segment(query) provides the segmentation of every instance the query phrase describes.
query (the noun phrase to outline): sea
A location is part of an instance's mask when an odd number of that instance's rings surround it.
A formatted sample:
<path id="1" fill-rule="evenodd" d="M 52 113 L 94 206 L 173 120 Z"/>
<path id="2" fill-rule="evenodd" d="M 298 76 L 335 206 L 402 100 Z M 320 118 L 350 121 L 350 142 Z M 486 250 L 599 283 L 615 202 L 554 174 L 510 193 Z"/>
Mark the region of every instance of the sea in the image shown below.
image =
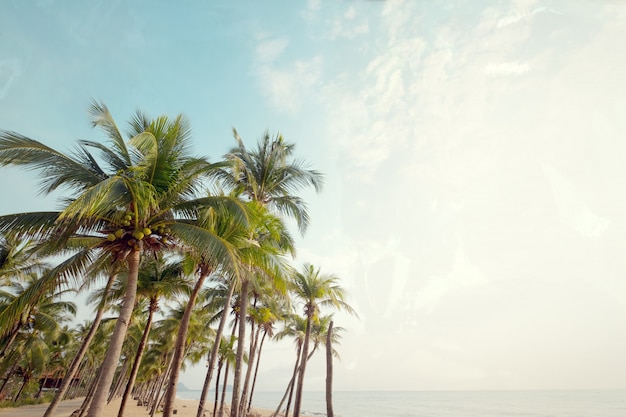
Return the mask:
<path id="1" fill-rule="evenodd" d="M 626 390 L 550 390 L 548 391 L 339 391 L 333 392 L 333 409 L 335 417 L 626 417 Z M 305 392 L 303 396 L 302 414 L 313 416 L 326 416 L 325 392 Z M 282 392 L 255 392 L 253 398 L 253 407 L 274 410 L 282 397 Z M 178 391 L 178 397 L 182 399 L 200 399 L 200 390 Z M 210 392 L 208 401 L 212 401 L 214 393 Z"/>

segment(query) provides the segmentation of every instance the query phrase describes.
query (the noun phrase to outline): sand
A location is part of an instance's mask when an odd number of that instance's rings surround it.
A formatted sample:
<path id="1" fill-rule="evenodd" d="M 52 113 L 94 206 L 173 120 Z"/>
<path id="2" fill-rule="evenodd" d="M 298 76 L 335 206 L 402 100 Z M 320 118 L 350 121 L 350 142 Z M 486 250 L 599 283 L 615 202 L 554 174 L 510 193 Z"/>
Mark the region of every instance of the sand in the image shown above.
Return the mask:
<path id="1" fill-rule="evenodd" d="M 23 406 L 18 408 L 4 408 L 0 409 L 0 417 L 42 417 L 47 409 L 48 404 Z M 196 415 L 199 402 L 196 400 L 176 400 L 175 405 L 177 412 L 176 417 L 195 417 Z M 60 403 L 54 417 L 69 417 L 74 410 L 78 409 L 82 402 L 82 399 L 67 400 Z M 126 405 L 125 417 L 149 417 L 149 413 L 145 407 L 137 406 L 137 401 L 131 401 Z M 106 407 L 102 417 L 116 417 L 122 400 L 118 398 L 109 403 Z M 274 411 L 259 409 L 254 409 L 251 414 L 260 417 L 268 417 L 272 415 Z M 213 408 L 213 404 L 207 401 L 207 409 L 205 412 L 205 417 L 211 417 Z M 155 414 L 155 417 L 163 416 L 160 412 Z"/>

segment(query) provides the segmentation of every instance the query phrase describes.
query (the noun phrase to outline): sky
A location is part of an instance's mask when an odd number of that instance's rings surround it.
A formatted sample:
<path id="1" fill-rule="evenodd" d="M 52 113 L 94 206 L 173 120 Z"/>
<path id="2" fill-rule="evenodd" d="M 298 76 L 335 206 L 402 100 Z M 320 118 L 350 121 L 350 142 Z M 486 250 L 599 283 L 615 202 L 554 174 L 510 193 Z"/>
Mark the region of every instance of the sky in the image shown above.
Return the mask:
<path id="1" fill-rule="evenodd" d="M 429 1 L 174 2 L 156 1 L 4 1 L 0 3 L 0 129 L 15 131 L 61 149 L 70 151 L 78 139 L 104 139 L 90 126 L 87 108 L 92 99 L 104 102 L 121 126 L 139 108 L 152 116 L 185 114 L 192 122 L 196 152 L 218 161 L 234 144 L 233 127 L 250 147 L 266 131 L 279 132 L 296 145 L 296 154 L 326 176 L 322 193 L 302 192 L 310 207 L 312 222 L 306 234 L 298 239 L 297 267 L 306 261 L 340 277 L 359 318 L 337 313 L 334 324 L 344 328 L 334 380 L 335 390 L 626 389 L 626 55 L 626 2 L 605 0 Z M 39 196 L 34 173 L 0 167 L 0 214 L 55 209 L 58 196 Z M 284 390 L 296 357 L 293 343 L 273 343 L 265 349 L 257 386 L 262 390 Z M 322 352 L 308 365 L 305 389 L 323 390 L 325 376 Z M 181 380 L 190 388 L 201 388 L 205 367 L 187 369 Z"/>

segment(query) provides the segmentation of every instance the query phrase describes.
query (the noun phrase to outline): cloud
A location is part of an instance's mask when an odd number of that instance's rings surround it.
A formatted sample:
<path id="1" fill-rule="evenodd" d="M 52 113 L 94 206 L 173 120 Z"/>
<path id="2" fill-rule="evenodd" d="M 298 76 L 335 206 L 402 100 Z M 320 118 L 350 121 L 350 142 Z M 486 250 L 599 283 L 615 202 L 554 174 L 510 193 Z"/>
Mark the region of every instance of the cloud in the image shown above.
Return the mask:
<path id="1" fill-rule="evenodd" d="M 289 42 L 286 38 L 281 38 L 279 39 L 274 39 L 264 40 L 259 43 L 256 48 L 256 56 L 258 60 L 262 63 L 270 63 L 274 61 L 283 54 Z"/>
<path id="2" fill-rule="evenodd" d="M 15 81 L 19 78 L 22 72 L 20 61 L 13 59 L 10 60 L 6 59 L 4 60 L 0 60 L 0 99 L 3 99 L 6 95 Z"/>
<path id="3" fill-rule="evenodd" d="M 530 66 L 528 63 L 515 61 L 513 62 L 488 63 L 485 69 L 485 73 L 488 75 L 520 75 L 525 74 L 530 71 Z"/>
<path id="4" fill-rule="evenodd" d="M 328 39 L 333 40 L 341 38 L 351 39 L 361 35 L 367 34 L 369 31 L 369 25 L 366 19 L 357 20 L 357 11 L 354 6 L 350 6 L 343 15 L 332 20 L 330 24 L 331 27 L 327 35 Z"/>
<path id="5" fill-rule="evenodd" d="M 499 28 L 505 27 L 515 23 L 521 20 L 526 16 L 523 15 L 518 13 L 513 15 L 507 16 L 499 19 L 496 26 Z"/>
<path id="6" fill-rule="evenodd" d="M 320 55 L 307 60 L 296 61 L 285 66 L 268 65 L 261 65 L 258 71 L 258 75 L 261 89 L 276 109 L 283 112 L 294 114 L 299 111 L 305 98 L 313 94 L 313 91 L 319 82 L 322 63 L 322 59 Z"/>
<path id="7" fill-rule="evenodd" d="M 448 274 L 444 276 L 431 276 L 419 290 L 418 289 L 416 307 L 432 313 L 441 301 L 443 297 L 452 292 L 463 290 L 472 287 L 485 285 L 488 281 L 486 275 L 476 267 L 469 262 L 466 256 L 463 242 L 459 239 L 454 257 L 453 263 Z"/>
<path id="8" fill-rule="evenodd" d="M 594 214 L 589 208 L 573 183 L 563 176 L 558 170 L 547 164 L 542 166 L 543 171 L 552 188 L 553 195 L 561 222 L 566 225 L 572 228 L 582 236 L 593 239 L 600 237 L 607 231 L 610 221 Z"/>

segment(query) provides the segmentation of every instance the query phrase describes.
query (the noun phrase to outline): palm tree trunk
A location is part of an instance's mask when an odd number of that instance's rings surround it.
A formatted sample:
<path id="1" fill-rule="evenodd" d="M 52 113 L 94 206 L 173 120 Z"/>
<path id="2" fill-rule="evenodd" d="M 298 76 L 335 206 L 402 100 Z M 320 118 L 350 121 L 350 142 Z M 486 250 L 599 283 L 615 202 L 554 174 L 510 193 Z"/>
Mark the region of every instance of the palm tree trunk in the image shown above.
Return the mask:
<path id="1" fill-rule="evenodd" d="M 11 333 L 11 334 L 8 340 L 0 353 L 0 358 L 4 358 L 8 349 L 14 341 L 18 334 L 21 327 L 21 325 L 19 325 L 15 327 L 15 328 Z"/>
<path id="2" fill-rule="evenodd" d="M 84 339 L 77 353 L 63 379 L 61 384 L 52 401 L 49 405 L 44 414 L 43 417 L 49 417 L 53 415 L 56 410 L 58 405 L 64 396 L 71 384 L 71 382 L 92 340 L 101 321 L 104 311 L 106 303 L 106 298 L 111 287 L 117 276 L 117 274 L 111 274 L 105 287 L 105 291 L 92 325 Z"/>
<path id="3" fill-rule="evenodd" d="M 29 381 L 29 378 L 25 378 L 27 377 L 23 378 L 23 382 L 18 391 L 13 399 L 13 402 L 17 402 L 24 388 Z"/>
<path id="4" fill-rule="evenodd" d="M 86 413 L 92 402 L 92 400 L 100 378 L 102 370 L 102 363 L 96 371 L 96 374 L 93 379 L 90 383 L 88 388 L 87 393 L 79 409 L 78 417 L 83 417 Z"/>
<path id="5" fill-rule="evenodd" d="M 227 385 L 230 369 L 230 362 L 226 357 L 226 369 L 225 369 L 223 385 L 220 404 L 220 408 L 218 414 L 219 417 L 222 417 L 224 413 L 226 395 Z M 235 333 L 238 327 L 238 323 L 239 315 L 237 314 L 234 319 L 233 328 L 231 334 L 231 341 L 234 339 Z"/>
<path id="6" fill-rule="evenodd" d="M 163 413 L 163 417 L 171 417 L 175 399 L 180 370 L 184 357 L 187 334 L 192 311 L 195 305 L 196 300 L 206 278 L 211 272 L 209 268 L 202 270 L 190 296 L 181 320 L 175 346 L 173 368 L 168 383 Z"/>
<path id="7" fill-rule="evenodd" d="M 209 362 L 207 372 L 200 397 L 198 410 L 197 413 L 197 417 L 202 417 L 204 413 L 206 398 L 211 381 L 212 375 L 219 353 L 219 349 L 223 332 L 230 308 L 230 303 L 234 292 L 235 284 L 234 279 L 229 286 L 229 291 L 224 304 L 223 312 L 215 337 L 216 341 L 211 349 Z"/>
<path id="8" fill-rule="evenodd" d="M 302 400 L 303 385 L 307 361 L 308 347 L 310 339 L 312 319 L 312 312 L 307 313 L 307 322 L 304 342 L 303 342 L 301 363 L 297 381 L 296 394 L 294 406 L 294 417 L 299 417 Z"/>
<path id="9" fill-rule="evenodd" d="M 142 337 L 138 347 L 127 385 L 123 394 L 122 399 L 118 413 L 118 417 L 123 417 L 126 404 L 133 388 L 136 377 L 137 376 L 143 353 L 145 349 L 150 331 L 154 313 L 157 308 L 157 298 L 152 297 L 150 300 L 149 313 Z"/>
<path id="10" fill-rule="evenodd" d="M 107 404 L 111 402 L 115 397 L 119 396 L 119 391 L 126 377 L 126 373 L 129 366 L 129 362 L 130 358 L 126 357 L 122 365 L 117 373 L 117 378 L 114 379 L 113 389 L 110 390 L 109 395 L 107 399 Z"/>
<path id="11" fill-rule="evenodd" d="M 252 401 L 252 399 L 255 387 L 258 371 L 261 357 L 261 353 L 264 342 L 265 339 L 267 335 L 267 331 L 264 331 L 258 350 L 258 354 L 257 358 L 252 385 L 250 392 L 248 406 L 246 411 L 250 412 Z"/>
<path id="12" fill-rule="evenodd" d="M 221 372 L 223 364 L 223 360 L 219 359 L 217 365 L 217 372 L 215 386 L 215 390 L 214 405 L 212 415 L 214 417 L 216 416 L 219 398 L 219 392 L 220 380 Z"/>
<path id="13" fill-rule="evenodd" d="M 222 417 L 224 413 L 225 403 L 226 396 L 227 384 L 230 368 L 230 364 L 227 360 L 226 363 L 226 367 L 224 375 L 223 385 L 221 395 L 220 406 L 218 414 L 218 417 Z"/>
<path id="14" fill-rule="evenodd" d="M 330 321 L 329 326 L 327 331 L 326 346 L 326 397 L 327 417 L 334 417 L 333 407 L 332 402 L 332 390 L 333 370 L 332 339 L 332 335 L 333 321 Z"/>
<path id="15" fill-rule="evenodd" d="M 242 392 L 240 403 L 240 415 L 245 416 L 244 412 L 247 404 L 247 402 L 249 383 L 256 356 L 256 348 L 258 340 L 260 328 L 259 326 L 255 335 L 255 325 L 254 321 L 251 321 L 249 356 L 248 361 Z"/>
<path id="16" fill-rule="evenodd" d="M 38 391 L 35 396 L 34 398 L 39 399 L 43 390 L 44 387 L 47 382 L 48 378 L 47 373 L 43 380 L 40 384 Z"/>
<path id="17" fill-rule="evenodd" d="M 166 371 L 163 375 L 158 388 L 156 391 L 156 394 L 154 398 L 154 401 L 151 406 L 150 416 L 153 417 L 159 405 L 163 399 L 165 392 L 161 395 L 163 389 L 163 385 L 165 385 L 165 381 L 169 378 L 172 370 L 174 359 L 174 353 L 172 353 Z"/>
<path id="18" fill-rule="evenodd" d="M 249 283 L 247 279 L 244 279 L 241 285 L 240 294 L 239 325 L 239 334 L 237 344 L 237 351 L 234 376 L 231 404 L 231 413 L 230 417 L 239 417 L 239 401 L 241 393 L 241 375 L 244 362 L 245 327 L 248 299 L 248 291 Z"/>
<path id="19" fill-rule="evenodd" d="M 129 254 L 128 261 L 128 275 L 125 295 L 119 317 L 102 365 L 102 375 L 99 380 L 87 417 L 97 417 L 101 416 L 106 403 L 107 397 L 119 359 L 122 347 L 126 334 L 134 306 L 136 295 L 139 265 L 140 261 L 141 253 L 139 249 L 135 249 Z"/>
<path id="20" fill-rule="evenodd" d="M 277 408 L 272 417 L 275 417 L 280 411 L 281 406 L 289 394 L 289 398 L 288 403 L 286 408 L 285 417 L 287 417 L 289 412 L 291 400 L 291 395 L 293 386 L 296 379 L 297 374 L 299 367 L 300 358 L 302 349 L 301 343 L 298 347 L 297 355 L 296 359 L 293 373 L 292 377 L 280 402 Z"/>

